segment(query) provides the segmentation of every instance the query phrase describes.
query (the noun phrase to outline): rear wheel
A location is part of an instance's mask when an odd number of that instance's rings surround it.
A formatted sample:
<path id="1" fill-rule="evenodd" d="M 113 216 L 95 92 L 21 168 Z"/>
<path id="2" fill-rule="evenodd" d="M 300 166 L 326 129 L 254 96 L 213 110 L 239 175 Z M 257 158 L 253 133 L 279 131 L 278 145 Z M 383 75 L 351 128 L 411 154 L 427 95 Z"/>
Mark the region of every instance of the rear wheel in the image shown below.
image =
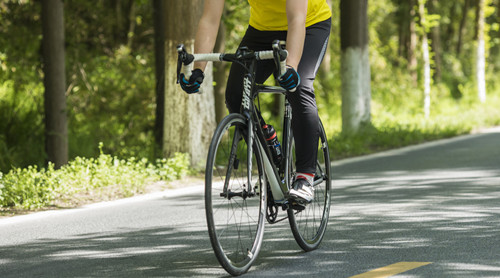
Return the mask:
<path id="1" fill-rule="evenodd" d="M 301 210 L 296 207 L 289 207 L 288 212 L 289 222 L 295 239 L 302 249 L 306 251 L 310 251 L 318 248 L 324 236 L 328 222 L 330 206 L 331 168 L 330 162 L 329 149 L 325 132 L 322 124 L 320 121 L 320 130 L 318 146 L 318 152 L 316 166 L 316 171 L 314 179 L 314 200 L 308 204 Z M 294 144 L 292 139 L 291 146 L 291 153 L 289 164 L 290 169 L 288 178 L 291 180 L 295 172 Z"/>
<path id="2" fill-rule="evenodd" d="M 212 246 L 218 260 L 227 272 L 233 275 L 240 275 L 246 272 L 254 261 L 259 253 L 263 237 L 266 206 L 266 182 L 260 154 L 254 144 L 252 155 L 248 156 L 248 138 L 244 138 L 243 130 L 247 130 L 246 118 L 238 114 L 229 114 L 218 126 L 213 137 L 207 160 L 205 188 L 205 204 L 208 229 Z M 249 172 L 251 178 L 249 183 Z"/>

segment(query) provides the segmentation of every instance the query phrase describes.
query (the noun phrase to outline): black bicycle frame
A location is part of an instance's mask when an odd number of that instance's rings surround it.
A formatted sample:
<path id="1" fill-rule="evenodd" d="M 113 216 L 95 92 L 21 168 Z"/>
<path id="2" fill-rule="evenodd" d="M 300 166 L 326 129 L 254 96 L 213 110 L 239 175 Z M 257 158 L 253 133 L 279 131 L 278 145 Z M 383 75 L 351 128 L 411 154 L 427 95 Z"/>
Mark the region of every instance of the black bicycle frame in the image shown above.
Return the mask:
<path id="1" fill-rule="evenodd" d="M 283 122 L 283 135 L 282 137 L 284 158 L 279 165 L 275 165 L 270 151 L 267 144 L 262 128 L 261 118 L 254 102 L 260 93 L 267 93 L 282 94 L 286 96 L 286 90 L 280 87 L 274 86 L 268 86 L 254 83 L 256 59 L 250 59 L 247 66 L 247 72 L 244 76 L 243 81 L 243 91 L 241 107 L 241 113 L 247 118 L 248 126 L 248 134 L 249 142 L 253 142 L 255 134 L 263 148 L 266 158 L 271 166 L 273 175 L 268 175 L 268 180 L 274 177 L 284 196 L 284 200 L 276 200 L 286 202 L 287 198 L 286 194 L 290 186 L 290 182 L 285 174 L 290 170 L 286 158 L 291 155 L 290 151 L 291 147 L 288 143 L 291 135 L 291 121 L 292 115 L 291 110 L 291 106 L 285 97 L 285 112 Z M 248 157 L 250 161 L 253 148 L 253 144 L 248 144 Z M 251 175 L 249 170 L 248 182 L 251 184 Z M 257 126 L 253 125 L 258 122 Z M 249 164 L 251 167 L 251 160 Z M 268 172 L 270 169 L 266 169 Z"/>

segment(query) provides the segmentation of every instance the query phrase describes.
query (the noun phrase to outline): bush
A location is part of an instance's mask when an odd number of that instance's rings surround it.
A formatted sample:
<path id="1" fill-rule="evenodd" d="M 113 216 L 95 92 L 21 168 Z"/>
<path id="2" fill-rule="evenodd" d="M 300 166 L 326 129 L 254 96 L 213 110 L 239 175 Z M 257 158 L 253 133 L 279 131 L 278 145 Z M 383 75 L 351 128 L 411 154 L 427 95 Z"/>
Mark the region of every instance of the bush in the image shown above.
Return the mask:
<path id="1" fill-rule="evenodd" d="M 482 104 L 477 101 L 463 99 L 459 102 L 451 100 L 441 100 L 433 105 L 430 118 L 425 119 L 422 112 L 418 113 L 401 111 L 393 112 L 386 111 L 380 108 L 374 110 L 373 125 L 363 129 L 358 134 L 350 135 L 338 132 L 340 123 L 331 119 L 330 123 L 337 126 L 337 132 L 327 133 L 333 137 L 329 139 L 334 159 L 365 154 L 414 144 L 466 134 L 482 128 L 500 125 L 500 96 L 489 94 L 487 103 Z"/>
<path id="2" fill-rule="evenodd" d="M 43 136 L 44 132 L 43 123 L 43 113 L 41 113 L 43 105 L 43 85 L 34 83 L 30 84 L 18 85 L 12 81 L 0 82 L 0 171 L 6 172 L 13 167 L 25 167 L 29 165 L 41 165 L 44 161 L 45 157 Z"/>
<path id="3" fill-rule="evenodd" d="M 146 186 L 151 183 L 162 180 L 167 181 L 179 179 L 189 173 L 189 155 L 177 153 L 172 158 L 158 160 L 154 163 L 150 163 L 147 159 L 130 158 L 125 160 L 102 153 L 101 145 L 101 154 L 96 158 L 87 158 L 77 157 L 66 165 L 56 171 L 51 163 L 47 169 L 30 166 L 26 168 L 14 168 L 4 176 L 0 171 L 0 208 L 37 209 L 53 205 L 55 201 L 70 202 L 72 198 L 78 194 L 98 194 L 102 191 L 106 191 L 109 198 L 118 197 L 126 197 L 143 192 Z"/>

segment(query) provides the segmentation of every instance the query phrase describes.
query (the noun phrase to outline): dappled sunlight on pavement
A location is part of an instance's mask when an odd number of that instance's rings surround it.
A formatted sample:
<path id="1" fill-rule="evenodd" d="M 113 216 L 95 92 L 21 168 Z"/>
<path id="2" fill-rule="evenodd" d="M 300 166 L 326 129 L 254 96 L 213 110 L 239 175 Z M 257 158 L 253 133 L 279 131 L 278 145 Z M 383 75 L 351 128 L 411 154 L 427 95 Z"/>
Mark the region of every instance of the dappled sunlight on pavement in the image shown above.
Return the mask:
<path id="1" fill-rule="evenodd" d="M 343 251 L 346 261 L 369 260 L 366 271 L 398 261 L 420 261 L 434 263 L 418 271 L 423 274 L 409 277 L 500 277 L 500 200 L 500 148 L 485 147 L 474 154 L 464 152 L 472 147 L 465 142 L 459 141 L 446 148 L 433 147 L 419 151 L 408 151 L 367 161 L 343 165 L 333 168 L 336 174 L 330 223 L 334 230 L 332 244 L 336 250 Z M 494 132 L 487 135 L 482 135 L 479 139 L 485 142 L 489 140 L 500 142 L 499 133 Z M 491 155 L 482 157 L 488 151 Z"/>
<path id="2" fill-rule="evenodd" d="M 396 277 L 500 277 L 500 161 L 500 133 L 493 132 L 417 148 L 409 148 L 369 157 L 336 163 L 333 170 L 332 204 L 327 232 L 320 248 L 312 252 L 304 253 L 294 240 L 287 220 L 274 225 L 266 225 L 262 249 L 257 260 L 245 277 L 304 277 L 311 274 L 315 277 L 348 277 L 379 270 L 393 270 L 398 266 L 418 265 L 422 267 L 411 269 Z M 211 247 L 205 222 L 203 189 L 201 185 L 194 189 L 175 194 L 157 195 L 153 198 L 65 212 L 42 218 L 31 217 L 17 221 L 5 221 L 0 230 L 0 277 L 228 277 L 227 273 L 220 266 Z"/>

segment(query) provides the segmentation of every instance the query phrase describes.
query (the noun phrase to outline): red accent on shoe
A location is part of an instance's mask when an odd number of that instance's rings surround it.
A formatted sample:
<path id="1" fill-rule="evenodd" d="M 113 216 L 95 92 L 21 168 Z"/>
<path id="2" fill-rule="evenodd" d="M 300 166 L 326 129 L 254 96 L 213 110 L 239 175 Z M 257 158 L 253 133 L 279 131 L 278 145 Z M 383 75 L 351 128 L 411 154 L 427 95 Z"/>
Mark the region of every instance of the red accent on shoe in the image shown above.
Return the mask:
<path id="1" fill-rule="evenodd" d="M 314 177 L 314 174 L 304 173 L 299 173 L 301 174 L 297 174 L 296 179 L 305 179 L 309 178 L 306 176 L 313 177 Z"/>
<path id="2" fill-rule="evenodd" d="M 308 180 L 314 177 L 314 174 L 306 173 L 297 173 L 296 178 L 297 179 L 303 179 Z"/>

